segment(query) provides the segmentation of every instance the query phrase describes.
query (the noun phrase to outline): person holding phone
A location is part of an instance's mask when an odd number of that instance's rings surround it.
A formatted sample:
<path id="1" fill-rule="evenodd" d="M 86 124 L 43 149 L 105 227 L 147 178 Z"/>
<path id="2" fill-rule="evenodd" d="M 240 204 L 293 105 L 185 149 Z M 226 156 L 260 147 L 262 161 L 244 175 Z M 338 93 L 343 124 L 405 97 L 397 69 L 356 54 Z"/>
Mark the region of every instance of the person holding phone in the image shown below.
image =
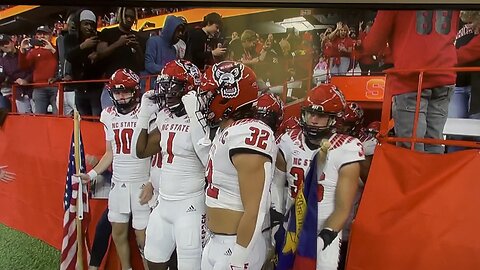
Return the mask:
<path id="1" fill-rule="evenodd" d="M 99 42 L 96 29 L 96 15 L 90 10 L 85 9 L 79 12 L 76 19 L 78 27 L 75 32 L 67 35 L 65 39 L 65 43 L 66 59 L 72 64 L 72 70 L 71 75 L 73 80 L 93 80 L 100 79 L 102 75 L 102 71 L 98 59 L 96 48 Z M 100 116 L 102 110 L 100 100 L 103 87 L 102 83 L 86 83 L 75 85 L 75 104 L 78 110 L 81 115 L 87 115 Z"/>
<path id="2" fill-rule="evenodd" d="M 19 64 L 20 68 L 26 70 L 33 69 L 33 83 L 44 83 L 46 84 L 33 89 L 34 113 L 39 114 L 46 114 L 48 106 L 51 105 L 53 115 L 58 113 L 56 102 L 57 92 L 56 86 L 48 85 L 55 81 L 55 79 L 57 70 L 58 60 L 56 48 L 51 44 L 52 30 L 47 26 L 39 26 L 36 31 L 35 38 L 26 38 L 22 40 L 20 45 Z"/>
<path id="3" fill-rule="evenodd" d="M 32 89 L 25 85 L 30 83 L 32 79 L 32 75 L 31 71 L 21 70 L 18 64 L 18 58 L 19 50 L 16 48 L 15 43 L 12 37 L 4 34 L 0 34 L 0 91 L 0 107 L 10 111 L 11 109 L 10 99 L 11 95 L 15 94 L 14 98 L 18 113 L 32 113 L 31 96 L 32 98 Z M 14 83 L 19 85 L 16 89 L 15 93 L 12 93 L 12 86 Z"/>
<path id="4" fill-rule="evenodd" d="M 139 36 L 137 31 L 132 30 L 133 25 L 138 21 L 138 14 L 136 9 L 132 7 L 120 7 L 117 12 L 117 16 L 119 24 L 118 27 L 105 29 L 100 32 L 98 38 L 98 42 L 96 50 L 97 54 L 97 59 L 103 61 L 102 66 L 105 68 L 104 73 L 108 78 L 118 69 L 123 68 L 127 68 L 138 74 L 144 69 L 144 61 L 145 41 Z M 102 108 L 113 105 L 107 91 L 104 89 L 101 99 L 102 101 Z"/>

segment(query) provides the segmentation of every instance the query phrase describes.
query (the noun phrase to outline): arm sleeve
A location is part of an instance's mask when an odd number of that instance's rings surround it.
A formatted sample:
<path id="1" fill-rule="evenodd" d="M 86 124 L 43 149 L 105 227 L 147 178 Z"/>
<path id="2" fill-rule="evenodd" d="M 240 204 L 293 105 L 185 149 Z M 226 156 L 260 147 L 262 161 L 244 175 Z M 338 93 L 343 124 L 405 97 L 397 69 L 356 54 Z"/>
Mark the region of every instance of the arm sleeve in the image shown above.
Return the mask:
<path id="1" fill-rule="evenodd" d="M 457 49 L 457 53 L 458 65 L 464 65 L 466 64 L 480 59 L 480 35 L 477 35 L 467 44 Z"/>
<path id="2" fill-rule="evenodd" d="M 22 69 L 29 69 L 32 65 L 33 61 L 30 61 L 30 58 L 32 58 L 27 55 L 29 55 L 31 51 L 24 53 L 19 52 L 21 53 L 18 54 L 18 59 L 19 67 Z"/>
<path id="3" fill-rule="evenodd" d="M 267 157 L 272 161 L 275 160 L 273 156 L 276 152 L 276 146 L 274 134 L 269 127 L 259 121 L 253 121 L 250 123 L 240 124 L 229 127 L 228 134 L 225 139 L 230 147 L 229 154 L 231 160 L 232 156 L 238 153 L 253 153 L 263 155 Z"/>
<path id="4" fill-rule="evenodd" d="M 114 140 L 114 133 L 111 127 L 111 115 L 106 111 L 108 110 L 103 110 L 100 117 L 100 122 L 104 125 L 105 137 L 106 141 L 110 141 Z"/>
<path id="5" fill-rule="evenodd" d="M 65 49 L 65 59 L 72 63 L 73 64 L 77 64 L 81 63 L 82 59 L 86 54 L 85 50 L 81 50 L 79 42 L 76 42 L 76 40 L 70 36 L 66 36 L 64 43 Z"/>
<path id="6" fill-rule="evenodd" d="M 147 42 L 145 56 L 145 68 L 149 74 L 159 74 L 161 71 L 162 67 L 156 63 L 156 60 L 160 57 L 156 54 L 158 53 L 154 38 L 149 38 Z M 159 45 L 158 48 L 160 48 Z"/>
<path id="7" fill-rule="evenodd" d="M 361 49 L 363 54 L 375 54 L 384 48 L 389 39 L 392 30 L 394 25 L 393 24 L 396 13 L 396 11 L 379 11 L 376 16 L 375 21 L 370 31 L 366 36 L 361 45 Z"/>
<path id="8" fill-rule="evenodd" d="M 286 206 L 284 194 L 285 195 L 286 172 L 284 172 L 275 167 L 274 175 L 273 176 L 271 190 L 271 194 L 272 208 L 278 212 L 282 214 L 285 214 L 285 206 Z"/>
<path id="9" fill-rule="evenodd" d="M 362 143 L 357 139 L 356 138 L 349 142 L 346 142 L 342 147 L 335 162 L 338 169 L 339 169 L 344 165 L 355 162 L 359 162 L 360 161 L 365 160 L 365 154 Z"/>

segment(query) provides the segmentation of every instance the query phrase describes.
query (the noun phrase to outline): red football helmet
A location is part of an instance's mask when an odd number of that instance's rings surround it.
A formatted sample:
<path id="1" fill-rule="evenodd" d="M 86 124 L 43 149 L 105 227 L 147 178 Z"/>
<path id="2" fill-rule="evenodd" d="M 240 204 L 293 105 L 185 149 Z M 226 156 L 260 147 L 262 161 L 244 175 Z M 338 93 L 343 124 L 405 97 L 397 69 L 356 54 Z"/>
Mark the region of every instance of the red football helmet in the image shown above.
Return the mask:
<path id="1" fill-rule="evenodd" d="M 182 96 L 192 90 L 196 90 L 200 83 L 201 74 L 198 68 L 192 63 L 186 60 L 174 60 L 167 63 L 156 80 L 154 92 L 158 103 L 165 104 L 170 111 L 177 114 L 184 110 L 183 104 L 181 100 Z"/>
<path id="2" fill-rule="evenodd" d="M 137 102 L 136 97 L 137 91 L 140 91 L 140 81 L 139 77 L 136 73 L 129 69 L 119 69 L 113 73 L 106 85 L 110 96 L 112 100 L 114 105 L 119 111 L 123 113 L 127 113 L 133 109 Z M 123 93 L 129 93 L 130 95 L 126 97 L 118 97 Z"/>
<path id="3" fill-rule="evenodd" d="M 380 131 L 380 125 L 381 125 L 380 121 L 373 121 L 367 126 L 366 131 L 370 134 L 374 135 L 375 137 Z"/>
<path id="4" fill-rule="evenodd" d="M 206 70 L 202 78 L 198 96 L 199 100 L 200 106 L 197 116 L 201 122 L 205 121 L 208 126 L 215 127 L 222 121 L 230 118 L 239 119 L 251 116 L 251 105 L 257 98 L 258 92 L 258 88 L 256 80 L 256 76 L 252 69 L 239 62 L 229 61 L 225 61 L 215 64 Z"/>
<path id="5" fill-rule="evenodd" d="M 300 120 L 296 116 L 292 116 L 281 123 L 278 129 L 278 134 L 282 134 L 286 131 L 292 129 L 297 129 L 301 128 L 300 124 Z"/>
<path id="6" fill-rule="evenodd" d="M 347 105 L 342 116 L 336 119 L 336 126 L 338 131 L 344 134 L 350 135 L 356 137 L 362 128 L 362 126 L 364 119 L 364 112 L 362 108 L 355 102 L 347 102 Z"/>
<path id="7" fill-rule="evenodd" d="M 342 116 L 346 105 L 346 102 L 343 94 L 334 84 L 322 84 L 317 86 L 309 91 L 301 109 L 301 116 L 300 123 L 306 137 L 311 140 L 318 140 L 326 136 L 331 133 L 335 132 L 335 123 L 337 118 Z M 309 124 L 308 120 L 312 115 L 316 115 L 319 117 L 327 116 L 328 118 L 326 124 L 322 126 L 314 124 Z"/>
<path id="8" fill-rule="evenodd" d="M 257 100 L 253 105 L 256 109 L 255 113 L 255 118 L 262 121 L 271 127 L 274 132 L 276 132 L 283 120 L 284 104 L 282 100 L 276 95 L 272 93 L 264 93 L 259 96 Z"/>

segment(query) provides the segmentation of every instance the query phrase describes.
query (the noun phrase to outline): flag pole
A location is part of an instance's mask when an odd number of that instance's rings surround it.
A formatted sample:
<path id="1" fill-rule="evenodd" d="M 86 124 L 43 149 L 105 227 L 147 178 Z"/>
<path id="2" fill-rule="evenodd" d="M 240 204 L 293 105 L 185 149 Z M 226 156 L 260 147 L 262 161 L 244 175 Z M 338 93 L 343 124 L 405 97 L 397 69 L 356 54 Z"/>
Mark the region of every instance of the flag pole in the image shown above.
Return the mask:
<path id="1" fill-rule="evenodd" d="M 79 180 L 79 187 L 77 193 L 76 207 L 77 211 L 76 221 L 77 235 L 77 269 L 83 270 L 83 235 L 82 230 L 83 208 L 83 185 L 80 178 Z M 80 157 L 80 116 L 77 110 L 75 108 L 74 113 L 74 149 L 76 174 L 80 173 L 81 166 Z"/>

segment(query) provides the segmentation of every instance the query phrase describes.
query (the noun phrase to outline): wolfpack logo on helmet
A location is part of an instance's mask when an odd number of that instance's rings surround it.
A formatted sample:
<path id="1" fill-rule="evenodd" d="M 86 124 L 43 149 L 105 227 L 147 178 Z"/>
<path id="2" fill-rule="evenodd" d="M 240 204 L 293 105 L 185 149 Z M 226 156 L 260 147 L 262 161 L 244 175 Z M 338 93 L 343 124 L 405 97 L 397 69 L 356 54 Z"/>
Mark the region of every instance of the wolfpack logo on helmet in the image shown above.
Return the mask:
<path id="1" fill-rule="evenodd" d="M 182 67 L 188 74 L 192 75 L 194 82 L 195 85 L 199 85 L 201 76 L 199 69 L 192 63 L 188 61 L 175 60 L 178 66 Z"/>
<path id="2" fill-rule="evenodd" d="M 214 75 L 213 78 L 216 83 L 220 86 L 220 93 L 223 98 L 236 98 L 239 94 L 239 87 L 238 82 L 243 76 L 244 64 L 238 64 L 227 62 L 226 63 L 222 63 L 218 65 L 214 65 L 212 70 Z M 226 71 L 223 70 L 230 70 Z"/>

